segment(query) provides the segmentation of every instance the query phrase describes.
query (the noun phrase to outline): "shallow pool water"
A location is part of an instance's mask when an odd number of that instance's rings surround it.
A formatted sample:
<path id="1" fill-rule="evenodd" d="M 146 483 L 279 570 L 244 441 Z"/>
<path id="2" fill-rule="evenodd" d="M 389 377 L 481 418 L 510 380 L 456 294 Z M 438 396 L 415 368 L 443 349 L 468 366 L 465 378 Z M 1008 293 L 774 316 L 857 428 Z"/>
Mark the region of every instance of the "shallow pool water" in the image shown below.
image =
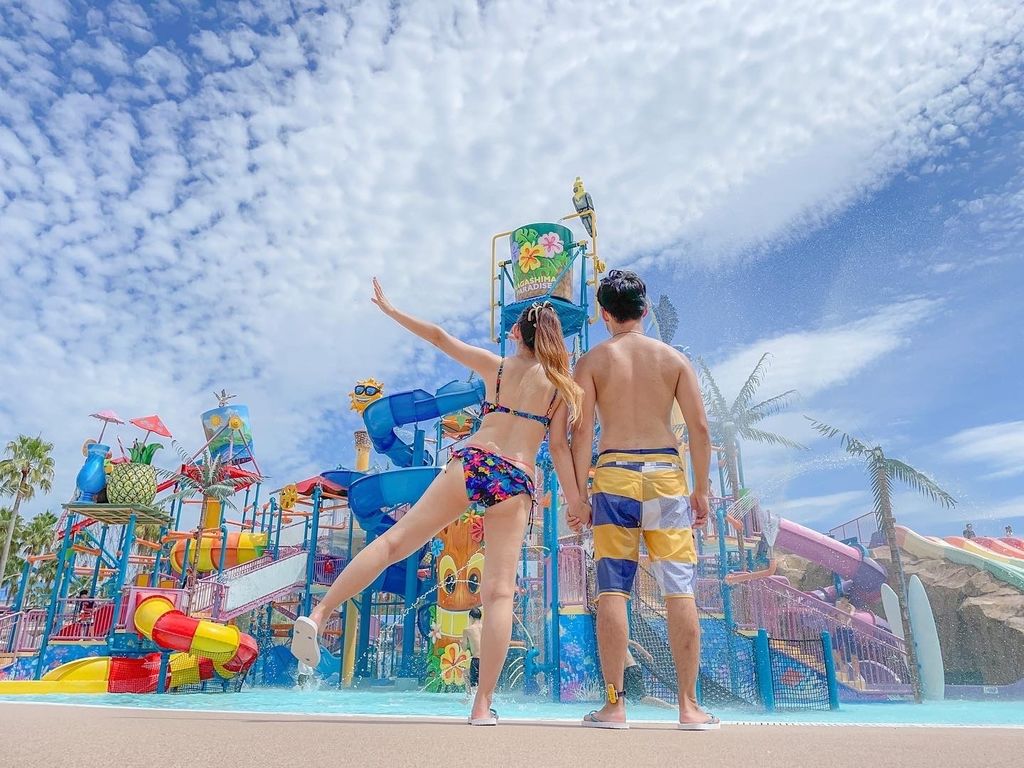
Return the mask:
<path id="1" fill-rule="evenodd" d="M 3 702 L 37 702 L 182 710 L 302 714 L 437 717 L 465 718 L 468 713 L 468 702 L 460 694 L 431 694 L 419 692 L 371 691 L 324 689 L 313 691 L 262 688 L 224 694 L 112 695 L 61 695 L 0 697 Z M 837 711 L 809 711 L 766 713 L 746 710 L 715 710 L 723 721 L 781 723 L 942 725 L 1001 726 L 1024 726 L 1024 702 L 977 702 L 949 701 L 917 705 L 904 703 L 844 705 Z M 541 699 L 498 696 L 494 704 L 504 718 L 532 720 L 577 720 L 595 705 L 586 703 L 560 704 Z M 630 706 L 630 717 L 635 720 L 672 721 L 676 711 L 645 706 Z"/>

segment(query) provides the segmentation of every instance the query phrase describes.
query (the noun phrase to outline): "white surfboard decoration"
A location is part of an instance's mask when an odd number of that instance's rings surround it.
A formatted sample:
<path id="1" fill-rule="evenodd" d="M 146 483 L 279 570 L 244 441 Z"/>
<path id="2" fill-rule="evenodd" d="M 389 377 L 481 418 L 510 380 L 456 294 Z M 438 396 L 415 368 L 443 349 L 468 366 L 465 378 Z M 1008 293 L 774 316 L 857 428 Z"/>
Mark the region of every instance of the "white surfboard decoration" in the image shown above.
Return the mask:
<path id="1" fill-rule="evenodd" d="M 944 669 L 939 641 L 933 613 L 925 590 L 919 576 L 913 575 L 908 586 L 908 605 L 912 629 L 914 636 L 921 676 L 922 696 L 925 700 L 943 700 L 945 689 Z"/>
<path id="2" fill-rule="evenodd" d="M 773 548 L 779 532 L 780 518 L 769 510 L 765 511 L 758 509 L 758 513 L 760 520 L 762 531 L 769 546 Z"/>
<path id="3" fill-rule="evenodd" d="M 888 584 L 882 584 L 881 589 L 881 597 L 886 621 L 889 625 L 890 629 L 900 640 L 904 640 L 904 631 L 900 609 L 899 598 Z"/>

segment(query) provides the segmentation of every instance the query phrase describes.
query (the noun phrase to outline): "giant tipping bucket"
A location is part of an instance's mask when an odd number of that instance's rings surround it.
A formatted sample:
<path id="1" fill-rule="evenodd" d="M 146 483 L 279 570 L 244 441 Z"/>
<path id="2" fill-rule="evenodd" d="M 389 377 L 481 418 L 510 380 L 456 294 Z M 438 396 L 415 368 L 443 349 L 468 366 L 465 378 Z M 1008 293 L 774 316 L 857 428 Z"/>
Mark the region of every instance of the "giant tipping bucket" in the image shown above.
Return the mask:
<path id="1" fill-rule="evenodd" d="M 215 459 L 219 458 L 228 463 L 235 464 L 244 463 L 253 459 L 253 445 L 248 406 L 239 404 L 222 406 L 203 413 L 201 417 L 206 438 L 209 442 L 208 448 L 211 456 Z"/>
<path id="2" fill-rule="evenodd" d="M 512 232 L 509 239 L 510 244 L 515 298 L 517 302 L 548 295 L 572 302 L 572 254 L 573 234 L 567 227 L 552 223 L 534 223 L 519 227 Z"/>

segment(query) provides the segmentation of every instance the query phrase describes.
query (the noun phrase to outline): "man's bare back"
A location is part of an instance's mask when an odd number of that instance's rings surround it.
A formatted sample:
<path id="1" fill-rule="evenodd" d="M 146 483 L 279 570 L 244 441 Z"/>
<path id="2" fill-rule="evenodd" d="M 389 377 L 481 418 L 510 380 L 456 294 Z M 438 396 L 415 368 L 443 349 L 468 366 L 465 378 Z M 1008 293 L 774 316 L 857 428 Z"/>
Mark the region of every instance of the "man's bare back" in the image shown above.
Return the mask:
<path id="1" fill-rule="evenodd" d="M 573 455 L 581 494 L 585 492 L 591 460 L 586 446 L 592 445 L 595 411 L 599 417 L 601 428 L 600 451 L 675 448 L 678 440 L 671 427 L 673 404 L 678 404 L 690 434 L 690 447 L 696 485 L 693 490 L 695 525 L 703 525 L 707 512 L 707 471 L 710 459 L 710 442 L 706 415 L 696 374 L 691 364 L 681 353 L 661 341 L 645 336 L 636 322 L 636 329 L 618 333 L 581 357 L 576 366 L 574 376 L 585 392 L 580 426 L 574 433 Z M 569 513 L 572 520 L 589 519 L 589 514 Z"/>
<path id="2" fill-rule="evenodd" d="M 595 388 L 598 418 L 601 425 L 600 449 L 662 448 L 676 445 L 677 439 L 671 428 L 672 407 L 688 366 L 681 354 L 662 342 L 630 331 L 599 345 L 582 357 L 577 365 L 576 377 L 590 377 Z"/>

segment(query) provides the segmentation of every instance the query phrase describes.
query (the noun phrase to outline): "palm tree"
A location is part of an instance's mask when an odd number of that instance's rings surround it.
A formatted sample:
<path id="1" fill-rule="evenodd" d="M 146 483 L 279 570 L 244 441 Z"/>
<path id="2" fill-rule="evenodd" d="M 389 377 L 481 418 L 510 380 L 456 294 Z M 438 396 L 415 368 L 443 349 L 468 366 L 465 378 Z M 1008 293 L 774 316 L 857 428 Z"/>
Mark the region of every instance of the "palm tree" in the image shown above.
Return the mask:
<path id="1" fill-rule="evenodd" d="M 32 556 L 40 555 L 50 550 L 54 535 L 54 529 L 58 521 L 57 515 L 48 510 L 33 518 L 25 527 L 22 543 L 25 555 Z"/>
<path id="2" fill-rule="evenodd" d="M 14 516 L 13 511 L 5 507 L 0 507 L 0 536 L 12 542 L 11 546 L 15 554 L 5 564 L 5 570 L 0 573 L 0 594 L 4 593 L 3 585 L 8 579 L 12 579 L 20 573 L 23 565 L 22 559 L 18 556 L 25 533 L 25 527 L 22 521 Z M 9 537 L 8 532 L 12 533 Z"/>
<path id="3" fill-rule="evenodd" d="M 663 294 L 659 298 L 658 304 L 653 306 L 652 309 L 654 324 L 660 338 L 665 344 L 671 344 L 678 326 L 678 313 L 673 303 L 667 296 Z"/>
<path id="4" fill-rule="evenodd" d="M 755 443 L 784 446 L 804 451 L 806 447 L 776 433 L 764 430 L 756 426 L 765 419 L 786 409 L 798 393 L 793 389 L 753 404 L 754 396 L 764 379 L 771 354 L 765 353 L 761 357 L 730 406 L 727 402 L 707 364 L 702 358 L 698 358 L 701 376 L 704 382 L 703 393 L 713 444 L 720 446 L 725 458 L 728 487 L 735 500 L 739 500 L 742 491 L 739 467 L 739 442 L 741 438 Z M 743 536 L 739 535 L 739 547 L 743 547 Z"/>
<path id="5" fill-rule="evenodd" d="M 34 438 L 22 435 L 7 444 L 4 459 L 0 461 L 0 486 L 14 493 L 15 499 L 11 514 L 16 524 L 8 525 L 0 558 L 0 580 L 5 573 L 14 532 L 18 524 L 19 508 L 22 501 L 32 499 L 37 489 L 47 494 L 51 490 L 54 470 L 54 463 L 51 454 L 54 444 L 46 442 L 39 436 Z"/>
<path id="6" fill-rule="evenodd" d="M 828 439 L 839 437 L 842 446 L 848 454 L 864 460 L 870 480 L 877 523 L 889 546 L 890 558 L 896 574 L 900 600 L 900 610 L 915 700 L 920 703 L 921 695 L 918 665 L 909 614 L 907 584 L 899 547 L 897 543 L 891 497 L 891 483 L 898 480 L 946 509 L 956 506 L 956 500 L 925 474 L 903 462 L 886 456 L 881 446 L 877 445 L 870 447 L 860 440 L 836 428 L 806 416 L 813 428 Z"/>

